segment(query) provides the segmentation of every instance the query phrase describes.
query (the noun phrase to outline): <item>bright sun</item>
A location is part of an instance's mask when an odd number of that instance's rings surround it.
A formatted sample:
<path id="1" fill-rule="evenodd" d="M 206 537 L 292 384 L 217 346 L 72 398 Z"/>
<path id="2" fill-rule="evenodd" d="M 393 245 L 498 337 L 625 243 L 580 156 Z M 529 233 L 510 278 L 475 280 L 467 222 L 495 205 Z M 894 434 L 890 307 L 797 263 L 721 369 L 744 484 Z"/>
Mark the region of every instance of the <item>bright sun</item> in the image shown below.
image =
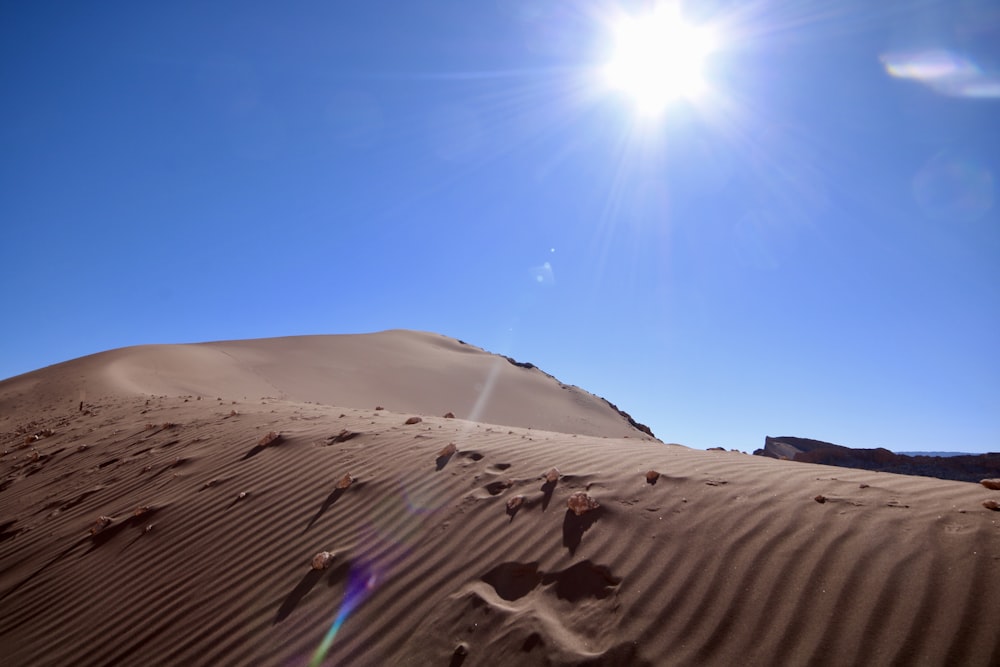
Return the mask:
<path id="1" fill-rule="evenodd" d="M 684 21 L 677 4 L 661 4 L 649 15 L 638 17 L 623 17 L 614 27 L 615 44 L 612 58 L 603 71 L 608 84 L 632 97 L 639 112 L 645 115 L 655 115 L 662 111 L 673 101 L 683 98 L 692 99 L 703 93 L 706 88 L 703 72 L 705 58 L 716 46 L 714 33 L 706 27 L 691 25 Z"/>

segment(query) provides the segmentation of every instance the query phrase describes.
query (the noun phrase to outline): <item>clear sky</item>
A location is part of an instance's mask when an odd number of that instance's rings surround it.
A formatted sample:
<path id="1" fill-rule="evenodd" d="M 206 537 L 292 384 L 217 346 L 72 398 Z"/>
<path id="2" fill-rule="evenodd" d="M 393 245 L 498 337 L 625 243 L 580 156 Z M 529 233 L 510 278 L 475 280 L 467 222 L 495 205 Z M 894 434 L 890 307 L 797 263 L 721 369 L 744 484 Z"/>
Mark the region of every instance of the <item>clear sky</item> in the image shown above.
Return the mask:
<path id="1" fill-rule="evenodd" d="M 4 320 L 0 335 L 0 378 L 123 345 L 409 328 L 436 331 L 518 358 L 613 401 L 665 440 L 696 447 L 759 448 L 765 435 L 798 435 L 854 446 L 912 450 L 1000 451 L 1000 8 L 994 0 L 900 2 L 763 0 L 689 3 L 682 17 L 715 36 L 701 70 L 701 87 L 647 108 L 607 73 L 620 48 L 622 16 L 641 21 L 651 3 L 598 0 L 480 0 L 324 2 L 37 2 L 0 6 L 0 238 Z"/>

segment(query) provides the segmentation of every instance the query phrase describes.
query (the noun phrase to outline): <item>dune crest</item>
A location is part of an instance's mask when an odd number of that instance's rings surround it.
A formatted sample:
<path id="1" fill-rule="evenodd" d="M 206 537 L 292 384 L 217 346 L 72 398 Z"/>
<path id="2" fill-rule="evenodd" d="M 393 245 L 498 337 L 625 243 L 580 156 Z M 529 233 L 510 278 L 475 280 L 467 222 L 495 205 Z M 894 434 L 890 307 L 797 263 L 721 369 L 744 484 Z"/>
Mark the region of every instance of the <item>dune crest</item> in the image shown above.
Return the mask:
<path id="1" fill-rule="evenodd" d="M 29 401 L 72 406 L 112 396 L 189 396 L 206 398 L 245 399 L 273 398 L 359 408 L 372 406 L 419 415 L 452 414 L 468 420 L 588 435 L 654 438 L 650 431 L 608 401 L 576 387 L 564 384 L 529 363 L 521 363 L 440 334 L 403 330 L 395 330 L 369 334 L 305 336 L 176 345 L 152 345 L 122 348 L 69 361 L 0 382 L 0 415 L 29 407 Z"/>

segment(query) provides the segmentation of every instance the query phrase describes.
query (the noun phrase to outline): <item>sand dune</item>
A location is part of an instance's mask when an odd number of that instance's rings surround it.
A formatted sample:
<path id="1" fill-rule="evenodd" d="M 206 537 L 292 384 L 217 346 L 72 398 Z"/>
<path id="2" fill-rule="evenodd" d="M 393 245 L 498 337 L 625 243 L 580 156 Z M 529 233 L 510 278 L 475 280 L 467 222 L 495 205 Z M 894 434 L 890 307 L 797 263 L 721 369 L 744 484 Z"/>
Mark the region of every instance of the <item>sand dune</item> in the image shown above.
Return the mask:
<path id="1" fill-rule="evenodd" d="M 8 414 L 41 401 L 53 405 L 77 406 L 79 402 L 113 396 L 184 395 L 248 399 L 266 397 L 351 407 L 384 407 L 390 410 L 440 415 L 450 411 L 459 417 L 487 422 L 601 436 L 645 436 L 605 401 L 576 387 L 563 384 L 538 369 L 517 366 L 508 359 L 454 339 L 431 333 L 397 330 L 372 334 L 325 336 L 306 336 L 184 345 L 157 345 L 126 348 L 92 355 L 0 382 L 0 414 Z"/>
<path id="2" fill-rule="evenodd" d="M 694 450 L 633 437 L 605 437 L 439 417 L 452 406 L 405 395 L 406 382 L 384 387 L 404 400 L 433 402 L 433 411 L 397 410 L 375 395 L 364 395 L 361 407 L 304 403 L 302 398 L 216 397 L 196 389 L 149 398 L 137 394 L 153 381 L 114 352 L 100 379 L 75 362 L 51 368 L 34 386 L 0 384 L 22 407 L 2 415 L 0 478 L 0 653 L 10 665 L 196 664 L 201 665 L 781 665 L 1000 664 L 1000 514 L 981 505 L 998 493 L 973 484 Z M 58 373 L 109 396 L 89 401 L 87 414 L 65 404 Z M 492 402 L 533 392 L 534 375 L 504 362 L 511 386 L 493 393 Z M 177 363 L 160 371 L 161 389 L 185 382 L 183 364 L 198 364 L 183 350 L 167 350 Z M 297 377 L 289 368 L 264 370 L 266 379 L 291 388 Z M 598 506 L 578 515 L 568 509 L 567 500 L 582 491 Z M 224 343 L 245 364 L 260 363 L 233 343 Z M 214 355 L 223 347 L 199 345 L 197 355 Z M 192 383 L 206 381 L 189 366 Z M 369 377 L 358 382 L 377 394 Z"/>

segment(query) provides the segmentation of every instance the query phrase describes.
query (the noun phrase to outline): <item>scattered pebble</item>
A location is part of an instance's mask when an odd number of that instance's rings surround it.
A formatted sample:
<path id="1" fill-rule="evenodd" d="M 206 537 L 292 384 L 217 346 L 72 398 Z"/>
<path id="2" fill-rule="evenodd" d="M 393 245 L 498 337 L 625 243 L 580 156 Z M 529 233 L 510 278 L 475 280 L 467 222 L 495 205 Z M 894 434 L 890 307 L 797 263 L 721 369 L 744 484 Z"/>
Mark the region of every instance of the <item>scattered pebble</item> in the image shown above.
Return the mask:
<path id="1" fill-rule="evenodd" d="M 337 435 L 329 437 L 328 440 L 329 444 L 334 444 L 347 441 L 359 435 L 357 432 L 353 432 L 346 429 L 342 429 Z"/>
<path id="2" fill-rule="evenodd" d="M 822 504 L 826 502 L 827 498 L 821 494 L 814 497 L 815 501 Z"/>
<path id="3" fill-rule="evenodd" d="M 382 411 L 386 409 L 382 406 L 376 406 L 375 409 L 377 411 Z"/>
<path id="4" fill-rule="evenodd" d="M 336 487 L 338 489 L 344 490 L 351 486 L 356 479 L 348 473 L 347 473 L 337 482 Z"/>
<path id="5" fill-rule="evenodd" d="M 238 499 L 240 500 L 244 499 L 248 496 L 248 492 L 240 492 L 238 495 Z"/>
<path id="6" fill-rule="evenodd" d="M 327 569 L 334 559 L 336 554 L 326 551 L 321 551 L 314 556 L 311 562 L 312 569 L 317 570 L 323 570 Z"/>
<path id="7" fill-rule="evenodd" d="M 512 513 L 521 507 L 524 501 L 524 495 L 515 495 L 507 500 L 506 505 L 508 513 Z"/>
<path id="8" fill-rule="evenodd" d="M 408 425 L 416 424 L 422 422 L 422 418 L 418 416 L 412 416 L 407 419 L 404 423 Z"/>
<path id="9" fill-rule="evenodd" d="M 101 515 L 90 529 L 90 533 L 93 537 L 109 526 L 114 520 L 110 517 L 105 515 Z"/>
<path id="10" fill-rule="evenodd" d="M 568 498 L 567 503 L 568 508 L 574 512 L 578 516 L 590 511 L 596 509 L 600 506 L 599 503 L 585 492 L 580 491 L 574 493 Z"/>
<path id="11" fill-rule="evenodd" d="M 870 485 L 865 483 L 863 483 L 859 485 L 859 488 L 863 489 L 865 488 L 869 488 Z"/>
<path id="12" fill-rule="evenodd" d="M 1000 490 L 1000 478 L 993 479 L 983 479 L 979 483 L 988 489 L 995 490 Z"/>
<path id="13" fill-rule="evenodd" d="M 282 440 L 282 436 L 276 432 L 272 431 L 261 437 L 257 444 L 260 447 L 266 447 L 274 444 L 278 444 Z"/>
<path id="14" fill-rule="evenodd" d="M 440 451 L 438 455 L 439 458 L 446 457 L 450 457 L 458 451 L 456 446 L 454 443 L 450 443 Z"/>
<path id="15" fill-rule="evenodd" d="M 661 475 L 658 471 L 651 469 L 646 473 L 646 477 L 647 483 L 651 484 L 655 484 Z"/>
<path id="16" fill-rule="evenodd" d="M 443 415 L 443 418 L 450 419 L 454 419 L 455 417 L 454 413 L 453 413 L 449 411 Z"/>
<path id="17" fill-rule="evenodd" d="M 982 505 L 987 509 L 994 511 L 1000 511 L 1000 503 L 994 500 L 990 499 L 983 502 Z"/>
<path id="18" fill-rule="evenodd" d="M 553 467 L 545 473 L 544 477 L 547 483 L 552 483 L 557 482 L 560 476 L 560 472 L 557 468 Z"/>

